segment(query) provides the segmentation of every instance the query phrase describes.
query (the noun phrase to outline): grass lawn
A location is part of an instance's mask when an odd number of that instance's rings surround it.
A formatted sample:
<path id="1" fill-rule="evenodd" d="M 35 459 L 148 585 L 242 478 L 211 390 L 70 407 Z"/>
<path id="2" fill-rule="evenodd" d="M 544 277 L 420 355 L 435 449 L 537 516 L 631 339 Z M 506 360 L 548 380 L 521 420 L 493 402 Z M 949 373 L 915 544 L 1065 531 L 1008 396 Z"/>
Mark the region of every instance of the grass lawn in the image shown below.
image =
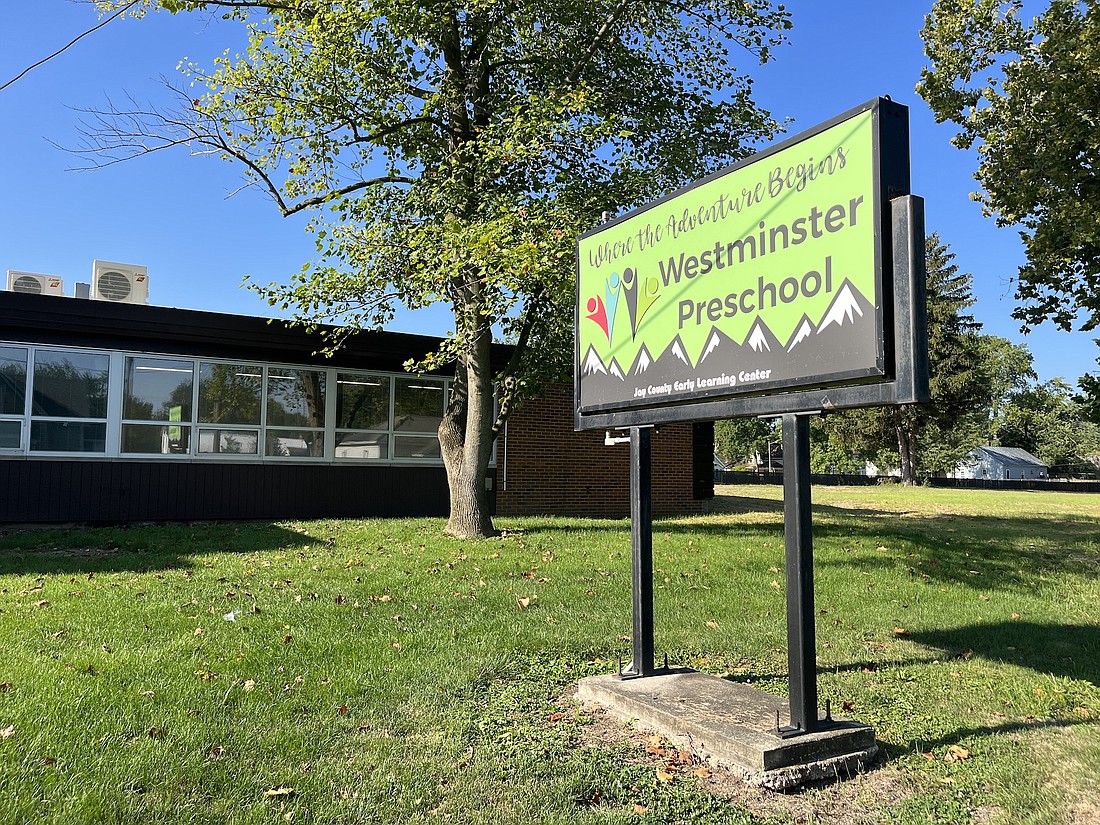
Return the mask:
<path id="1" fill-rule="evenodd" d="M 1048 493 L 816 487 L 814 499 L 819 688 L 835 709 L 874 726 L 886 757 L 871 773 L 787 795 L 750 789 L 568 699 L 579 676 L 611 671 L 630 650 L 629 522 L 553 518 L 499 520 L 504 536 L 480 544 L 443 539 L 439 520 L 317 521 L 18 532 L 0 538 L 0 823 L 635 823 L 658 822 L 725 823 L 1096 823 L 1100 817 L 1100 496 Z M 721 513 L 655 524 L 657 651 L 676 663 L 786 693 L 782 518 L 779 487 L 719 487 Z"/>

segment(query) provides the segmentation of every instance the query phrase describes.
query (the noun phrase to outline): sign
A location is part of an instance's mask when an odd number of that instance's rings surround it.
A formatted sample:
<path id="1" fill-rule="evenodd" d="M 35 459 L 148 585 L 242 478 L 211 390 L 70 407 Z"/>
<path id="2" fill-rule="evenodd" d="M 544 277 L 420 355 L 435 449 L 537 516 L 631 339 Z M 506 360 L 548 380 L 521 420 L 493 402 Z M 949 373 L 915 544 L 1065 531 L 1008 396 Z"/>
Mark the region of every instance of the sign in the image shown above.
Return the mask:
<path id="1" fill-rule="evenodd" d="M 644 422 L 641 410 L 809 388 L 889 381 L 894 373 L 893 295 L 890 280 L 890 199 L 909 193 L 907 108 L 879 98 L 583 235 L 577 243 L 577 316 L 576 383 L 578 416 L 631 411 L 631 425 Z"/>

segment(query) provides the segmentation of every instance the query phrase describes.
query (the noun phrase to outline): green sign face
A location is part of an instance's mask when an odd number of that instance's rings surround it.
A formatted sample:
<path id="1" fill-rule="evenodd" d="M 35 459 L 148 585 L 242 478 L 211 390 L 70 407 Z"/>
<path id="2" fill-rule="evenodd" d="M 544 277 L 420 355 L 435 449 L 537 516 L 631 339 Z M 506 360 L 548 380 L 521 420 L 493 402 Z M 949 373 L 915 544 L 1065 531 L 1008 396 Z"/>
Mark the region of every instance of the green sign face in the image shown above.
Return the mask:
<path id="1" fill-rule="evenodd" d="M 643 408 L 705 399 L 872 380 L 886 377 L 881 260 L 883 200 L 879 162 L 879 100 L 669 197 L 642 208 L 579 238 L 578 245 L 577 373 L 578 408 L 581 413 Z"/>

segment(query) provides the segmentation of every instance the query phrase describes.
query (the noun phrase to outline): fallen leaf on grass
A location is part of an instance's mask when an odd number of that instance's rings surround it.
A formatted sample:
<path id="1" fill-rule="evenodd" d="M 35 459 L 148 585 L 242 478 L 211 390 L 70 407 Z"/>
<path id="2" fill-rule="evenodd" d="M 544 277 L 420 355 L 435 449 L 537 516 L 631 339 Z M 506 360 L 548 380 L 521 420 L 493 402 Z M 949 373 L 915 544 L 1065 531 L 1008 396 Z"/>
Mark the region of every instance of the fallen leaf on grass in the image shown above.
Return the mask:
<path id="1" fill-rule="evenodd" d="M 718 621 L 714 620 L 709 620 L 705 623 L 707 627 L 713 629 L 719 629 L 720 625 Z"/>
<path id="2" fill-rule="evenodd" d="M 267 798 L 289 798 L 295 794 L 294 788 L 284 787 L 281 787 L 267 790 L 264 795 Z"/>
<path id="3" fill-rule="evenodd" d="M 252 679 L 248 679 L 243 682 L 242 687 L 243 691 L 252 691 L 256 686 L 256 682 Z"/>
<path id="4" fill-rule="evenodd" d="M 908 635 L 908 630 L 903 627 L 895 627 L 894 630 L 895 635 Z"/>
<path id="5" fill-rule="evenodd" d="M 648 810 L 647 806 L 635 803 L 633 807 L 634 814 L 645 814 Z"/>
<path id="6" fill-rule="evenodd" d="M 216 758 L 220 756 L 224 753 L 224 747 L 217 745 L 210 747 L 208 752 L 209 756 Z"/>
<path id="7" fill-rule="evenodd" d="M 958 745 L 951 745 L 946 753 L 944 758 L 946 762 L 954 762 L 969 759 L 971 755 L 969 750 Z"/>
<path id="8" fill-rule="evenodd" d="M 691 765 L 694 761 L 694 756 L 689 750 L 679 750 L 676 754 L 676 759 L 680 764 Z"/>
<path id="9" fill-rule="evenodd" d="M 34 606 L 40 608 L 46 608 L 50 606 L 50 602 L 47 600 L 39 600 L 34 603 Z"/>
<path id="10" fill-rule="evenodd" d="M 556 722 L 566 718 L 566 714 L 563 712 L 556 712 L 550 714 L 546 719 L 550 722 Z"/>
<path id="11" fill-rule="evenodd" d="M 667 771 L 657 767 L 656 772 L 656 776 L 659 781 L 664 782 L 669 782 L 673 780 L 673 775 Z"/>
<path id="12" fill-rule="evenodd" d="M 927 760 L 933 761 L 937 758 L 933 752 L 929 751 L 930 752 L 923 752 L 922 755 Z"/>
<path id="13" fill-rule="evenodd" d="M 343 704 L 337 708 L 337 714 L 340 716 L 346 716 L 348 712 L 348 709 L 346 705 Z"/>
<path id="14" fill-rule="evenodd" d="M 654 755 L 665 756 L 666 752 L 665 748 L 658 745 L 651 745 L 646 746 L 646 753 Z"/>
<path id="15" fill-rule="evenodd" d="M 14 725 L 10 725 L 0 730 L 0 739 L 6 739 L 12 737 L 15 733 L 15 729 Z"/>
<path id="16" fill-rule="evenodd" d="M 0 683 L 0 693 L 9 691 L 12 688 L 12 684 L 9 682 Z"/>
<path id="17" fill-rule="evenodd" d="M 164 728 L 152 727 L 147 731 L 148 738 L 157 739 L 164 739 L 166 735 L 166 731 Z"/>
<path id="18" fill-rule="evenodd" d="M 41 766 L 52 766 L 57 763 L 57 759 L 53 757 L 45 757 L 41 762 Z"/>

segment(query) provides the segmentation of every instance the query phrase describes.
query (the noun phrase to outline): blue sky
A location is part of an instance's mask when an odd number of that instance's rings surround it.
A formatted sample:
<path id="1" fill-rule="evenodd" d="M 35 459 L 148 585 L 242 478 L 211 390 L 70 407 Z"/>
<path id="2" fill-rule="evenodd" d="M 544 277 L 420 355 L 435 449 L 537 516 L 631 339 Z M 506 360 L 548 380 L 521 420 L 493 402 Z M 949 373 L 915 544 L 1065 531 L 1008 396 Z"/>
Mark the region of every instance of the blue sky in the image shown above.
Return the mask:
<path id="1" fill-rule="evenodd" d="M 273 315 L 269 307 L 240 284 L 246 274 L 261 282 L 285 280 L 316 252 L 300 218 L 283 219 L 259 191 L 241 190 L 237 168 L 213 158 L 190 158 L 185 150 L 161 153 L 92 172 L 68 171 L 81 161 L 61 148 L 79 144 L 80 108 L 102 106 L 108 97 L 123 103 L 128 93 L 141 102 L 167 100 L 160 78 L 175 79 L 178 62 L 185 57 L 209 65 L 211 56 L 242 46 L 237 28 L 211 24 L 198 16 L 156 14 L 139 21 L 116 20 L 0 93 L 0 177 L 5 195 L 0 201 L 0 270 L 15 269 L 63 276 L 69 295 L 76 281 L 90 281 L 93 258 L 149 266 L 151 304 L 255 315 Z M 871 98 L 885 94 L 910 107 L 913 191 L 926 199 L 926 229 L 938 232 L 956 254 L 956 264 L 973 275 L 977 304 L 973 311 L 987 332 L 1029 344 L 1041 379 L 1063 377 L 1073 385 L 1081 374 L 1097 371 L 1094 335 L 1060 333 L 1048 324 L 1023 337 L 1012 317 L 1012 279 L 1024 255 L 1015 229 L 998 229 L 972 200 L 974 156 L 951 147 L 952 127 L 937 124 L 914 90 L 924 58 L 919 33 L 929 2 L 866 0 L 787 0 L 795 22 L 790 45 L 778 50 L 776 62 L 755 68 L 746 52 L 744 66 L 756 79 L 757 98 L 779 118 L 792 118 L 789 133 L 801 131 Z M 6 81 L 98 22 L 91 6 L 66 0 L 8 4 L 0 37 L 0 82 Z M 451 328 L 446 312 L 437 308 L 398 316 L 391 329 L 443 335 Z"/>

